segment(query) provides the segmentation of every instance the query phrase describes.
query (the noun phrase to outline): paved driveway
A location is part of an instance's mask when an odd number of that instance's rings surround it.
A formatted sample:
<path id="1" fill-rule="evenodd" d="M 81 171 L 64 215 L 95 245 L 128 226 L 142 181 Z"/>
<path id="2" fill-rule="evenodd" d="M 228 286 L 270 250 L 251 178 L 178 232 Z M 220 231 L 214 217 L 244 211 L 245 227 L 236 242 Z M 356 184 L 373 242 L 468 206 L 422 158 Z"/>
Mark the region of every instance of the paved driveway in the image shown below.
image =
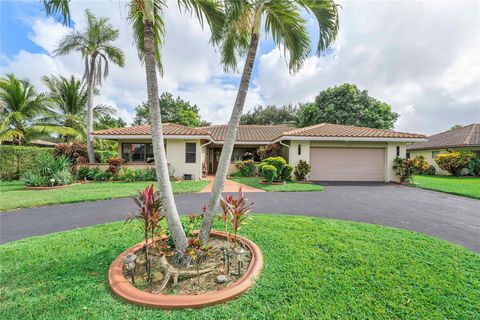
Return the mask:
<path id="1" fill-rule="evenodd" d="M 254 211 L 261 213 L 274 213 L 298 215 L 307 215 L 365 222 L 417 231 L 447 240 L 480 252 L 480 201 L 437 192 L 402 186 L 386 184 L 361 185 L 330 185 L 322 192 L 274 193 L 249 193 L 248 198 L 255 202 Z M 132 200 L 127 198 L 29 209 L 0 213 L 0 244 L 27 237 L 109 222 L 123 220 L 136 209 Z M 208 194 L 196 194 L 176 195 L 179 211 L 183 214 L 200 210 L 206 201 Z"/>

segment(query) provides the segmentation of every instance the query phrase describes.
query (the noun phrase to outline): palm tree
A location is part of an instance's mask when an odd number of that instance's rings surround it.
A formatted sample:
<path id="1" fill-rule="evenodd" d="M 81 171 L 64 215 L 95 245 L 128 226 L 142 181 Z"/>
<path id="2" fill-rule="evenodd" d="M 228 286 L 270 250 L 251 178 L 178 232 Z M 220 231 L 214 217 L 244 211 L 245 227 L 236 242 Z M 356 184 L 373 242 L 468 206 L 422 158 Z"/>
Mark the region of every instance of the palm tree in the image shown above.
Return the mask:
<path id="1" fill-rule="evenodd" d="M 182 251 L 187 245 L 187 239 L 181 223 L 175 203 L 169 177 L 167 162 L 165 151 L 159 102 L 159 94 L 157 78 L 157 68 L 162 75 L 163 73 L 160 50 L 165 32 L 165 27 L 162 12 L 167 4 L 161 0 L 132 0 L 130 4 L 129 20 L 132 24 L 134 32 L 134 38 L 140 60 L 145 64 L 148 98 L 151 122 L 152 139 L 157 177 L 159 184 L 160 195 L 164 201 L 170 233 L 177 249 Z M 193 12 L 202 24 L 205 19 L 212 31 L 212 42 L 216 41 L 223 25 L 223 16 L 218 2 L 209 0 L 178 0 L 178 4 L 189 12 Z"/>
<path id="2" fill-rule="evenodd" d="M 78 137 L 86 140 L 86 128 L 85 124 L 88 95 L 87 85 L 74 77 L 66 78 L 62 76 L 55 76 L 51 75 L 42 77 L 42 80 L 49 90 L 48 96 L 51 105 L 52 117 L 52 121 L 57 121 L 60 125 L 74 129 L 78 133 L 75 135 L 63 136 L 64 141 L 68 141 Z M 93 108 L 93 113 L 94 121 L 98 122 L 102 117 L 114 115 L 115 111 L 112 107 L 104 105 L 98 105 Z M 94 94 L 98 93 L 95 89 Z"/>
<path id="3" fill-rule="evenodd" d="M 229 164 L 233 150 L 237 131 L 248 90 L 256 54 L 261 33 L 262 17 L 265 18 L 264 26 L 265 32 L 271 35 L 276 45 L 283 48 L 288 60 L 288 65 L 290 72 L 295 72 L 302 66 L 304 61 L 309 57 L 311 44 L 305 21 L 301 14 L 301 9 L 305 10 L 316 18 L 319 28 L 319 39 L 316 52 L 320 54 L 327 49 L 337 36 L 339 26 L 337 6 L 333 0 L 252 0 L 241 1 L 228 0 L 225 4 L 226 21 L 221 46 L 222 62 L 226 70 L 236 69 L 238 56 L 246 53 L 246 59 L 237 95 L 231 115 L 214 182 L 211 195 L 207 204 L 207 209 L 200 233 L 200 238 L 205 244 L 208 240 L 214 217 L 214 211 L 218 205 L 226 178 Z"/>
<path id="4" fill-rule="evenodd" d="M 33 85 L 26 80 L 19 80 L 12 74 L 10 74 L 0 79 L 0 100 L 1 104 L 0 113 L 0 142 L 7 140 L 12 140 L 14 144 L 20 145 L 24 142 L 28 142 L 46 134 L 57 134 L 64 135 L 75 134 L 75 131 L 70 128 L 66 128 L 50 121 L 51 111 L 47 108 L 48 103 L 47 98 L 44 94 L 37 94 Z"/>
<path id="5" fill-rule="evenodd" d="M 106 78 L 109 71 L 109 61 L 123 68 L 124 63 L 124 56 L 121 49 L 112 44 L 118 37 L 119 31 L 111 25 L 108 18 L 96 18 L 88 9 L 85 12 L 87 23 L 87 27 L 85 31 L 81 32 L 74 30 L 69 34 L 65 36 L 54 53 L 57 55 L 66 55 L 74 51 L 80 52 L 85 63 L 84 76 L 87 81 L 87 115 L 86 119 L 87 135 L 87 147 L 89 162 L 95 163 L 92 137 L 94 112 L 93 107 L 93 101 L 94 91 L 98 84 L 101 86 L 102 77 Z"/>

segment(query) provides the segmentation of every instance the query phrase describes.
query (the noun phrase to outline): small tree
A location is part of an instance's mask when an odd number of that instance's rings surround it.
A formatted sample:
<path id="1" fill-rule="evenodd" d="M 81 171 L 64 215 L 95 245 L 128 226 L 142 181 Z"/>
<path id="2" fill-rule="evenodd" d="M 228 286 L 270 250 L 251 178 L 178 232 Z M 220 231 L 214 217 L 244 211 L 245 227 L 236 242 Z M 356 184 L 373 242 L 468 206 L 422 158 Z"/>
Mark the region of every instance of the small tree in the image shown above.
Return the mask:
<path id="1" fill-rule="evenodd" d="M 400 178 L 400 182 L 410 182 L 412 179 L 412 177 L 415 172 L 415 168 L 414 161 L 411 159 L 396 157 L 394 160 L 394 164 L 392 168 L 395 170 L 396 175 Z"/>
<path id="2" fill-rule="evenodd" d="M 296 167 L 295 166 L 294 175 L 296 180 L 299 181 L 305 181 L 307 176 L 311 171 L 311 167 L 307 162 L 303 160 L 299 160 L 299 161 Z"/>
<path id="3" fill-rule="evenodd" d="M 460 152 L 452 152 L 448 153 L 440 154 L 435 157 L 435 161 L 440 168 L 447 171 L 453 175 L 460 176 L 462 169 L 466 168 L 471 160 L 475 155 L 474 153 L 465 151 Z"/>

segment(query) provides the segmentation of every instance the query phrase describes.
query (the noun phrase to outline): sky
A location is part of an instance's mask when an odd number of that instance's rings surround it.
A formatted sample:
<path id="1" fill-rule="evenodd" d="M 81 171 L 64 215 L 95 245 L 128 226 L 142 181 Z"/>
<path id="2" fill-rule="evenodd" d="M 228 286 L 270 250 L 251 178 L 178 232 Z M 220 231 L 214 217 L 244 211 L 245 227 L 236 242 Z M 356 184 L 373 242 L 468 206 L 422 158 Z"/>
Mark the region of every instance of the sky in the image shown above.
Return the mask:
<path id="1" fill-rule="evenodd" d="M 446 130 L 455 124 L 465 125 L 480 121 L 480 1 L 338 1 L 341 5 L 339 35 L 326 54 L 319 57 L 313 52 L 299 71 L 292 75 L 288 71 L 282 49 L 276 47 L 268 36 L 262 36 L 244 111 L 252 110 L 254 106 L 271 104 L 282 105 L 313 101 L 320 91 L 346 82 L 355 84 L 362 90 L 367 90 L 372 97 L 390 104 L 400 116 L 394 127 L 398 131 L 432 134 Z M 168 8 L 165 12 L 166 38 L 162 51 L 164 62 L 164 76 L 159 82 L 160 92 L 168 91 L 198 105 L 202 119 L 218 124 L 228 122 L 233 105 L 240 77 L 239 73 L 225 74 L 220 62 L 220 56 L 209 43 L 209 30 L 203 30 L 194 17 L 179 11 L 175 0 L 167 0 Z M 46 17 L 40 1 L 0 0 L 0 74 L 13 72 L 17 77 L 30 80 L 39 91 L 46 90 L 40 78 L 47 74 L 82 77 L 83 65 L 80 54 L 74 53 L 67 56 L 52 56 L 58 42 L 71 30 L 51 18 Z M 84 29 L 84 10 L 88 8 L 98 17 L 108 17 L 113 25 L 121 31 L 115 44 L 125 52 L 126 64 L 124 68 L 111 66 L 110 73 L 94 103 L 111 105 L 117 110 L 117 114 L 130 124 L 134 115 L 134 107 L 147 99 L 144 68 L 139 61 L 132 39 L 131 27 L 126 20 L 127 12 L 126 2 L 113 0 L 71 1 L 73 28 Z M 314 19 L 305 13 L 313 44 L 318 40 L 318 31 Z"/>

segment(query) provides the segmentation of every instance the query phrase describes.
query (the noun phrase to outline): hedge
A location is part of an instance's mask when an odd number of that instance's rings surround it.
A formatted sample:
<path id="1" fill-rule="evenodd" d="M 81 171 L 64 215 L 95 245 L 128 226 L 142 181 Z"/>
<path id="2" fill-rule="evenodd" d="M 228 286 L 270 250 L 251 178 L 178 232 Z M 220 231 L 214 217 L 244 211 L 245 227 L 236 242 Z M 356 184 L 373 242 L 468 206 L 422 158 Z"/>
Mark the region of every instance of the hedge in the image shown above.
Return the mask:
<path id="1" fill-rule="evenodd" d="M 24 146 L 0 145 L 0 180 L 5 181 L 16 180 L 27 171 L 32 169 L 34 164 L 34 160 L 42 154 L 49 153 L 53 153 L 53 148 L 28 147 Z"/>

